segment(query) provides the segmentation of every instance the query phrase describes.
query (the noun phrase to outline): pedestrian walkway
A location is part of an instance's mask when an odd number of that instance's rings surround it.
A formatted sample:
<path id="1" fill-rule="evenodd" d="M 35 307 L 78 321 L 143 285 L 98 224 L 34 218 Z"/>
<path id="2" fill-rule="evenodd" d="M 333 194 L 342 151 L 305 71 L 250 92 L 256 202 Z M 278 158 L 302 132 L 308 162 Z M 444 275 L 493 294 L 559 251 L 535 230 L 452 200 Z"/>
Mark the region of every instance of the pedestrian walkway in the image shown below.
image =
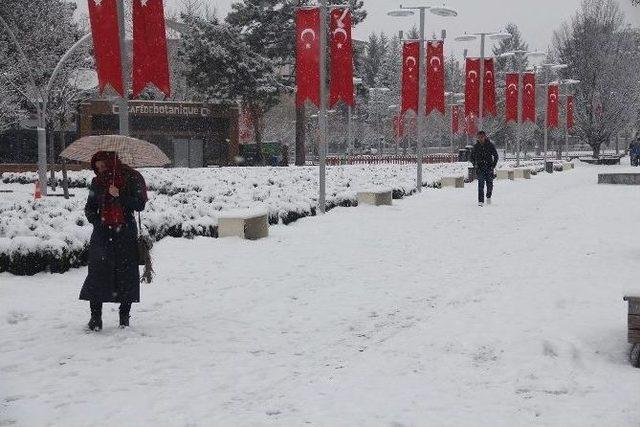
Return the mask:
<path id="1" fill-rule="evenodd" d="M 636 273 L 640 246 L 635 234 L 635 212 L 640 211 L 640 187 L 596 185 L 598 171 L 613 169 L 582 165 L 577 170 L 518 181 L 496 181 L 492 206 L 477 207 L 475 184 L 459 190 L 428 190 L 385 207 L 337 208 L 321 218 L 307 218 L 288 226 L 271 227 L 269 239 L 252 242 L 235 239 L 165 239 L 156 246 L 157 282 L 143 289 L 142 304 L 133 306 L 132 329 L 117 330 L 117 306 L 105 307 L 105 331 L 94 335 L 83 332 L 89 309 L 76 298 L 87 270 L 77 270 L 61 276 L 44 274 L 29 278 L 0 275 L 0 424 L 66 426 L 148 425 L 161 426 L 519 426 L 635 426 L 640 418 L 640 375 L 627 361 L 625 292 L 640 291 Z"/>

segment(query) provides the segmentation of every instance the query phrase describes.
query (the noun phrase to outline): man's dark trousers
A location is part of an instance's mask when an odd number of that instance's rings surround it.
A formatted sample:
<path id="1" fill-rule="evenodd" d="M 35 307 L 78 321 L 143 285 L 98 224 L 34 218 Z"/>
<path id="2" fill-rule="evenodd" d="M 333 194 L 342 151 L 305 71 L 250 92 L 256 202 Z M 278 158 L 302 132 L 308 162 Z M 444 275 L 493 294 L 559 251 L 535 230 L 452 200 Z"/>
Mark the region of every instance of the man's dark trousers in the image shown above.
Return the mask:
<path id="1" fill-rule="evenodd" d="M 484 203 L 485 199 L 485 192 L 484 190 L 486 182 L 487 191 L 486 194 L 487 199 L 492 197 L 493 185 L 494 176 L 493 171 L 482 171 L 477 171 L 478 187 L 478 199 L 479 203 Z"/>

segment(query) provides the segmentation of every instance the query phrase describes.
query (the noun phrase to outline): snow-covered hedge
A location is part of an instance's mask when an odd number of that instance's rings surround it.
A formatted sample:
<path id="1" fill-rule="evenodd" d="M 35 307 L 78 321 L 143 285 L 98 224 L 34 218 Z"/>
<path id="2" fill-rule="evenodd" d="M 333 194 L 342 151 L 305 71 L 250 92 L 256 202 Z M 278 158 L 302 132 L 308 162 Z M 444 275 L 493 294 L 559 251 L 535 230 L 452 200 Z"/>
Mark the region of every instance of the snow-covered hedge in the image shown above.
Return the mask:
<path id="1" fill-rule="evenodd" d="M 143 229 L 156 240 L 169 236 L 176 237 L 217 236 L 217 219 L 221 211 L 262 206 L 268 210 L 271 224 L 288 224 L 300 218 L 316 215 L 318 172 L 316 167 L 284 168 L 142 169 L 149 188 L 149 202 L 142 216 Z M 33 184 L 37 178 L 36 173 L 11 173 L 3 175 L 2 182 L 14 189 L 14 193 L 3 194 L 0 203 L 0 272 L 6 271 L 20 275 L 29 275 L 42 271 L 61 272 L 86 264 L 87 247 L 93 226 L 87 223 L 83 210 L 88 186 L 93 176 L 91 171 L 69 172 L 74 198 L 67 200 L 57 197 L 50 197 L 36 201 L 32 198 Z M 396 199 L 412 194 L 415 190 L 415 165 L 352 165 L 327 168 L 327 209 L 339 206 L 356 206 L 358 189 L 376 187 L 392 187 Z M 438 188 L 442 177 L 466 175 L 468 163 L 424 165 L 423 186 Z"/>

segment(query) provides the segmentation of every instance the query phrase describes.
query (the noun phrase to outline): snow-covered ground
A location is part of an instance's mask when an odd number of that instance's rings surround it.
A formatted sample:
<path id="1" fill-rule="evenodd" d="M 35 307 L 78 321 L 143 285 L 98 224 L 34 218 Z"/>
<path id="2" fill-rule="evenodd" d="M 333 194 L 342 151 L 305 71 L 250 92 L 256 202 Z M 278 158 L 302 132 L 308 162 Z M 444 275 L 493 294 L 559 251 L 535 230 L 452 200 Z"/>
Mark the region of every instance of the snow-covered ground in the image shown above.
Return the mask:
<path id="1" fill-rule="evenodd" d="M 596 172 L 628 169 L 579 165 L 573 172 L 539 175 L 528 181 L 497 182 L 493 206 L 480 208 L 475 205 L 475 185 L 461 190 L 426 191 L 383 208 L 338 208 L 321 217 L 303 219 L 289 226 L 272 227 L 269 239 L 253 242 L 230 239 L 164 239 L 155 247 L 157 281 L 143 288 L 143 303 L 134 306 L 131 329 L 118 330 L 116 306 L 104 310 L 105 329 L 100 333 L 84 333 L 89 308 L 76 298 L 87 270 L 81 268 L 62 275 L 40 274 L 30 278 L 0 274 L 0 425 L 28 426 L 305 426 L 627 426 L 637 426 L 640 420 L 640 373 L 627 362 L 625 292 L 640 294 L 637 273 L 640 242 L 634 235 L 640 203 L 638 186 L 597 186 Z"/>

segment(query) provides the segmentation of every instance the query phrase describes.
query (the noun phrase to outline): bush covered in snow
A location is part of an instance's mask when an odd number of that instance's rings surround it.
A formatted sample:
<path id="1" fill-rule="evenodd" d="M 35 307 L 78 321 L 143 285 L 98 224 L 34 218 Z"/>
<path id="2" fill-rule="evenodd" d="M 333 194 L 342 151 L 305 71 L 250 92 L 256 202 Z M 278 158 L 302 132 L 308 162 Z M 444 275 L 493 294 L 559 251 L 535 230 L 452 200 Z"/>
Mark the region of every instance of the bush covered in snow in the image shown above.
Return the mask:
<path id="1" fill-rule="evenodd" d="M 268 210 L 270 224 L 289 224 L 301 218 L 316 215 L 318 179 L 318 168 L 311 167 L 284 168 L 142 169 L 149 188 L 149 201 L 142 217 L 144 231 L 157 241 L 165 237 L 191 237 L 198 236 L 217 237 L 217 219 L 221 211 L 263 206 Z M 93 176 L 91 171 L 69 172 L 70 181 L 76 197 L 68 200 L 56 197 L 50 197 L 36 201 L 32 200 L 33 183 L 38 179 L 36 173 L 11 173 L 3 175 L 2 182 L 17 190 L 0 200 L 0 270 L 22 275 L 29 275 L 42 271 L 61 272 L 86 264 L 87 247 L 93 226 L 87 223 L 83 210 L 88 188 Z M 395 200 L 415 192 L 415 165 L 353 165 L 328 168 L 327 185 L 327 209 L 339 206 L 357 206 L 357 191 L 374 187 L 392 187 Z M 468 163 L 428 165 L 424 166 L 423 183 L 426 187 L 439 188 L 442 176 L 466 175 Z"/>

